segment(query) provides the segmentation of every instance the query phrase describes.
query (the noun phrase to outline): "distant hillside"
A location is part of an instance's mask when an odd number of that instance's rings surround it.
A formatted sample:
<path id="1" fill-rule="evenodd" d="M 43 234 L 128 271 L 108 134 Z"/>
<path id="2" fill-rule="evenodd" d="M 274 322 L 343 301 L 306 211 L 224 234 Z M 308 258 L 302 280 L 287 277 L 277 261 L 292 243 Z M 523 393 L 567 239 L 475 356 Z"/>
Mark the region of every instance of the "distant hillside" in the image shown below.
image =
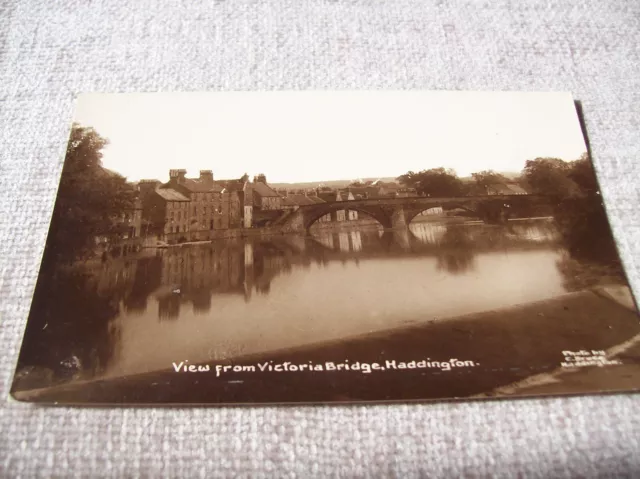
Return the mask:
<path id="1" fill-rule="evenodd" d="M 495 172 L 504 176 L 508 179 L 511 180 L 515 180 L 520 177 L 521 173 L 517 172 L 506 172 L 502 171 L 504 172 Z M 472 176 L 469 176 L 465 177 L 461 177 L 460 179 L 465 182 L 469 181 L 473 181 L 473 177 Z"/>
<path id="2" fill-rule="evenodd" d="M 357 180 L 333 180 L 329 181 L 306 182 L 292 183 L 268 183 L 272 188 L 283 189 L 308 189 L 322 186 L 339 189 L 347 187 L 348 185 Z M 384 177 L 382 178 L 363 178 L 357 179 L 364 182 L 380 180 L 384 182 L 396 182 L 396 177 Z M 520 173 L 514 172 L 497 172 L 512 180 L 520 176 Z M 459 178 L 464 182 L 473 181 L 473 177 L 470 176 L 466 177 Z"/>
<path id="3" fill-rule="evenodd" d="M 311 182 L 289 183 L 268 183 L 272 188 L 293 189 L 307 189 L 322 186 L 334 188 L 344 188 L 356 180 L 339 180 L 323 181 Z M 363 178 L 357 179 L 363 181 L 373 181 L 380 180 L 386 182 L 392 182 L 396 179 L 392 177 L 386 177 L 384 178 Z"/>

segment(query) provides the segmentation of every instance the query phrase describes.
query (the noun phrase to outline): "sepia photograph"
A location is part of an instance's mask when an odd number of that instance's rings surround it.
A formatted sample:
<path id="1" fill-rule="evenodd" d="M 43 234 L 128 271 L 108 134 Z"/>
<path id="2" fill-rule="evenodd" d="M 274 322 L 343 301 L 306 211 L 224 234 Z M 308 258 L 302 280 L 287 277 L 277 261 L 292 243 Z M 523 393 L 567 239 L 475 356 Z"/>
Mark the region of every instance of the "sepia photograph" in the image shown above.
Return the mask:
<path id="1" fill-rule="evenodd" d="M 15 400 L 52 404 L 260 404 L 412 401 L 522 397 L 631 391 L 640 388 L 640 323 L 636 305 L 619 257 L 574 98 L 567 92 L 359 91 L 83 94 L 77 100 L 54 209 L 12 388 Z"/>

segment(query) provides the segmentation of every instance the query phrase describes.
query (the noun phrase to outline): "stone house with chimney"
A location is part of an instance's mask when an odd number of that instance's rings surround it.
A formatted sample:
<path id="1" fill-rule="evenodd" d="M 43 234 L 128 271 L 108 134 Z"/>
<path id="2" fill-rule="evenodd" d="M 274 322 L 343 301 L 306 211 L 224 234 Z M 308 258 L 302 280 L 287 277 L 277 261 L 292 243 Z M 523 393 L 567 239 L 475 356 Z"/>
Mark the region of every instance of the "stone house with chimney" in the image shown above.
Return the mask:
<path id="1" fill-rule="evenodd" d="M 253 190 L 253 206 L 258 209 L 265 211 L 266 210 L 282 210 L 282 196 L 267 184 L 264 182 L 257 180 L 252 184 Z"/>
<path id="2" fill-rule="evenodd" d="M 163 184 L 154 180 L 144 180 L 140 182 L 143 218 L 151 234 L 155 234 L 160 239 L 171 243 L 175 242 L 205 240 L 211 239 L 217 231 L 244 227 L 246 214 L 251 216 L 252 206 L 245 208 L 247 198 L 245 181 L 236 180 L 214 181 L 211 170 L 201 170 L 199 178 L 187 178 L 185 169 L 172 169 L 168 183 Z"/>

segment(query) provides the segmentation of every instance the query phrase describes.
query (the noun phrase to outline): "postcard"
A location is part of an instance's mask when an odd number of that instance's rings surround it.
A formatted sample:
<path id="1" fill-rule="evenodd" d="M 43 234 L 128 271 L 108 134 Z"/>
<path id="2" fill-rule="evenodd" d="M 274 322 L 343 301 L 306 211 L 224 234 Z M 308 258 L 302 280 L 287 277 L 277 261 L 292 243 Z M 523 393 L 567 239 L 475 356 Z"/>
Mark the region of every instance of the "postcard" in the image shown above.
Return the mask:
<path id="1" fill-rule="evenodd" d="M 56 201 L 12 388 L 13 399 L 37 403 L 86 405 L 259 404 L 415 401 L 539 396 L 632 391 L 640 387 L 640 324 L 637 309 L 613 238 L 574 99 L 569 93 L 410 91 L 273 92 L 85 94 L 78 97 Z"/>

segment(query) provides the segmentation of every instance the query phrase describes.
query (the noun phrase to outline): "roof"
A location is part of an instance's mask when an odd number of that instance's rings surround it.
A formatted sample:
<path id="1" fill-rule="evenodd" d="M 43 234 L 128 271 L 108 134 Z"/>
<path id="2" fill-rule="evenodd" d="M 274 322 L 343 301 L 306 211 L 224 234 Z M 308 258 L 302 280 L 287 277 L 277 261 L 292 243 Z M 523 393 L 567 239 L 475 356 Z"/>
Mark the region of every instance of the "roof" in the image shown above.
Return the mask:
<path id="1" fill-rule="evenodd" d="M 355 194 L 354 196 L 353 192 L 348 189 L 344 190 L 341 190 L 340 192 L 341 198 L 344 202 L 345 201 L 349 200 L 349 196 L 351 193 L 352 198 L 350 199 L 355 199 Z"/>
<path id="2" fill-rule="evenodd" d="M 380 191 L 380 187 L 374 186 L 365 186 L 363 187 L 348 187 L 349 191 L 353 194 L 355 199 L 362 198 L 377 198 L 381 196 Z"/>
<path id="3" fill-rule="evenodd" d="M 164 199 L 168 201 L 189 201 L 189 199 L 177 191 L 169 188 L 160 188 L 155 190 L 157 194 L 161 196 Z"/>
<path id="4" fill-rule="evenodd" d="M 512 190 L 514 194 L 528 194 L 528 192 L 523 188 L 519 185 L 514 183 L 509 183 L 511 184 L 507 184 L 508 188 Z"/>
<path id="5" fill-rule="evenodd" d="M 253 191 L 260 196 L 265 197 L 281 197 L 278 193 L 266 184 L 261 182 L 253 182 Z"/>
<path id="6" fill-rule="evenodd" d="M 222 187 L 218 185 L 210 183 L 211 181 L 195 179 L 184 178 L 183 182 L 180 184 L 189 190 L 193 192 L 204 192 L 221 191 Z"/>
<path id="7" fill-rule="evenodd" d="M 339 196 L 339 192 L 334 190 L 332 191 L 319 191 L 316 195 L 326 202 L 333 202 L 338 201 L 337 198 Z"/>
<path id="8" fill-rule="evenodd" d="M 228 190 L 229 191 L 243 191 L 245 184 L 245 182 L 239 179 L 233 179 L 231 180 L 217 180 L 213 182 L 214 185 L 219 186 Z"/>
<path id="9" fill-rule="evenodd" d="M 325 201 L 321 198 L 317 196 L 313 195 L 310 195 L 306 197 L 309 200 L 313 203 L 316 204 L 321 203 L 325 203 Z"/>
<path id="10" fill-rule="evenodd" d="M 287 199 L 294 202 L 294 204 L 301 206 L 306 205 L 311 205 L 316 203 L 316 201 L 315 201 L 309 197 L 303 194 L 290 194 L 285 198 Z"/>
<path id="11" fill-rule="evenodd" d="M 499 183 L 493 184 L 487 187 L 488 190 L 492 190 L 500 194 L 507 195 L 511 195 L 515 194 L 519 195 L 523 194 L 527 194 L 526 190 L 525 190 L 520 186 L 514 183 L 504 184 L 506 183 Z"/>

